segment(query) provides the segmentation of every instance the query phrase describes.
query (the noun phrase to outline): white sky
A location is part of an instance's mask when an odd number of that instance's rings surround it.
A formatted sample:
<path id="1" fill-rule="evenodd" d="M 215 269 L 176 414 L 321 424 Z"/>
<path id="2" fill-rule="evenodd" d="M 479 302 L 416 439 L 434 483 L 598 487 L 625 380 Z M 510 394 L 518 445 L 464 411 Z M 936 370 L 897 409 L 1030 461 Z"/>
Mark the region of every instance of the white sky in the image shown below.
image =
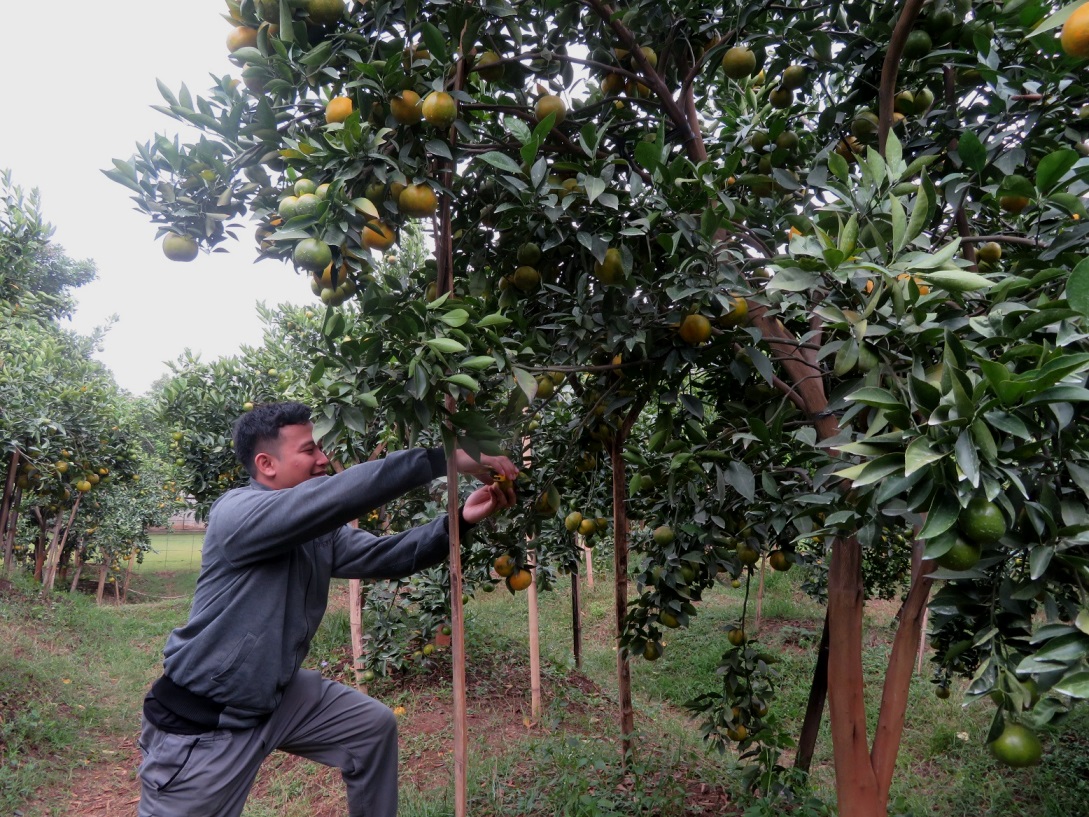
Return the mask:
<path id="1" fill-rule="evenodd" d="M 79 307 L 72 327 L 86 334 L 115 314 L 119 317 L 98 357 L 113 371 L 119 385 L 139 395 L 167 370 L 164 361 L 175 359 L 188 347 L 208 361 L 236 352 L 242 344 L 259 345 L 263 336 L 254 304 L 315 303 L 306 279 L 281 262 L 254 262 L 253 223 L 239 231 L 240 241 L 221 244 L 229 253 L 203 254 L 188 264 L 167 261 L 146 216 L 135 210 L 128 190 L 101 174 L 117 158 L 127 159 L 157 132 L 174 135 L 181 124 L 149 108 L 164 103 L 155 84 L 157 76 L 176 92 L 181 82 L 202 95 L 211 85 L 210 74 L 240 73 L 228 60 L 225 39 L 231 28 L 220 16 L 227 10 L 223 0 L 186 0 L 182 3 L 117 0 L 99 4 L 82 0 L 52 0 L 39 7 L 31 3 L 14 4 L 4 10 L 5 43 L 0 50 L 0 73 L 5 79 L 0 98 L 0 167 L 10 169 L 16 185 L 40 190 L 45 218 L 57 228 L 54 238 L 72 258 L 94 260 L 99 280 L 78 290 Z"/>

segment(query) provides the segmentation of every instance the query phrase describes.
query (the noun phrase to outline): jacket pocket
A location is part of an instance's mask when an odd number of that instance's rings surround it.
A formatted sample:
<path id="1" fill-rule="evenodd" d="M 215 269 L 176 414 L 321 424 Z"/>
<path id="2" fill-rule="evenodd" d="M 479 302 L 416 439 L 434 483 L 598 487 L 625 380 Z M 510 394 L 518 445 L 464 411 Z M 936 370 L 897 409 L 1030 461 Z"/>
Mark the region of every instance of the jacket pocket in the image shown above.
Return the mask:
<path id="1" fill-rule="evenodd" d="M 211 677 L 212 682 L 221 683 L 232 675 L 245 663 L 258 640 L 254 634 L 248 633 L 237 642 L 233 650 L 227 657 L 223 668 Z"/>

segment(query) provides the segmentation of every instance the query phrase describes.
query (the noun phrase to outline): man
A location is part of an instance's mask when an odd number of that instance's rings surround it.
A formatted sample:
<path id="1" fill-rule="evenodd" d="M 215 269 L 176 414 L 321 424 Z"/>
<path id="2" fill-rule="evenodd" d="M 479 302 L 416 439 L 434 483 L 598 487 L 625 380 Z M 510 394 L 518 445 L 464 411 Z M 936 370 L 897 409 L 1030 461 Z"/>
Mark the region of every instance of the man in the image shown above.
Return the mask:
<path id="1" fill-rule="evenodd" d="M 229 491 L 211 506 L 201 567 L 188 624 L 172 632 L 164 650 L 164 672 L 144 699 L 140 817 L 228 817 L 240 814 L 261 762 L 276 748 L 341 769 L 348 790 L 349 814 L 355 817 L 393 817 L 397 810 L 397 722 L 389 708 L 358 691 L 300 668 L 326 608 L 331 578 L 400 578 L 439 563 L 449 555 L 447 516 L 404 532 L 379 538 L 346 523 L 446 473 L 443 450 L 406 450 L 327 476 L 329 461 L 314 439 L 309 408 L 296 402 L 257 406 L 238 420 L 234 429 L 235 454 L 252 476 L 249 486 Z M 483 457 L 481 463 L 458 451 L 457 471 L 478 475 L 486 484 L 473 492 L 459 512 L 461 531 L 514 502 L 515 466 L 505 457 Z"/>

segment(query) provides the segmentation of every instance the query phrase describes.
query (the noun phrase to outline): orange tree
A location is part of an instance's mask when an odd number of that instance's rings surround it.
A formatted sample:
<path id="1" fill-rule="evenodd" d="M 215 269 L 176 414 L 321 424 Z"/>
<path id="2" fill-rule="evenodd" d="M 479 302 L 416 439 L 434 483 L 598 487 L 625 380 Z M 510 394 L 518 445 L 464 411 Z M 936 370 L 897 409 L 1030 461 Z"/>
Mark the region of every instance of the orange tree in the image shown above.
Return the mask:
<path id="1" fill-rule="evenodd" d="M 45 221 L 36 191 L 26 195 L 5 173 L 0 177 L 0 340 L 5 355 L 0 371 L 0 446 L 3 452 L 0 533 L 7 571 L 20 558 L 49 589 L 80 543 L 79 533 L 92 517 L 108 528 L 119 520 L 98 510 L 99 498 L 136 478 L 141 466 L 135 429 L 130 421 L 136 410 L 132 398 L 119 390 L 108 370 L 91 358 L 99 338 L 79 336 L 64 328 L 59 320 L 70 316 L 73 308 L 72 290 L 94 279 L 94 264 L 72 260 L 52 240 L 52 227 Z"/>
<path id="2" fill-rule="evenodd" d="M 232 58 L 239 68 L 202 97 L 164 88 L 164 112 L 205 131 L 197 144 L 155 139 L 107 173 L 128 188 L 159 228 L 213 248 L 252 216 L 258 256 L 292 260 L 326 305 L 355 301 L 374 329 L 339 348 L 351 361 L 341 385 L 364 416 L 418 430 L 442 421 L 446 440 L 491 447 L 564 372 L 561 390 L 578 413 L 569 431 L 595 435 L 611 468 L 622 711 L 627 653 L 657 642 L 657 629 L 694 614 L 701 587 L 765 551 L 820 540 L 829 546 L 827 656 L 815 675 L 814 699 L 828 695 L 841 815 L 885 814 L 924 606 L 937 580 L 933 634 L 940 674 L 966 674 L 972 696 L 1000 692 L 991 738 L 1047 722 L 1088 693 L 1084 439 L 1086 290 L 1082 68 L 1076 16 L 1061 47 L 1057 34 L 1073 6 L 1036 0 L 997 4 L 958 0 L 765 4 L 560 3 L 432 4 L 245 3 L 230 2 Z M 898 543 L 883 531 L 914 528 L 916 565 L 903 608 L 871 746 L 866 727 L 861 658 L 864 553 Z M 386 251 L 406 219 L 423 217 L 435 225 L 435 301 L 373 275 L 368 250 Z M 760 723 L 735 723 L 732 707 L 759 715 L 765 689 L 743 684 L 761 658 L 739 635 L 724 655 L 728 685 L 707 707 L 711 731 L 760 742 Z M 625 587 L 631 466 L 648 492 L 649 523 L 671 527 L 650 546 L 638 603 L 628 608 Z M 534 457 L 535 499 L 550 482 L 550 462 Z M 327 314 L 322 331 L 340 337 L 338 312 Z"/>

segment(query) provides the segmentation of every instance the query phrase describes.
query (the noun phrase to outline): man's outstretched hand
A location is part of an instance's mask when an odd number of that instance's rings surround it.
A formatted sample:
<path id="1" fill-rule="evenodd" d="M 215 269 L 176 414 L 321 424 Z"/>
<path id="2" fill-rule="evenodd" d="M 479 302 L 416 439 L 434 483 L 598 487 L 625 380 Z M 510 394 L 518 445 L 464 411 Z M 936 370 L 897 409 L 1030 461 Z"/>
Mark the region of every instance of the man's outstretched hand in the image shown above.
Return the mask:
<path id="1" fill-rule="evenodd" d="M 508 480 L 497 482 L 483 486 L 475 490 L 467 499 L 462 509 L 462 515 L 465 521 L 471 524 L 475 524 L 501 510 L 510 507 L 514 504 L 514 493 Z"/>
<path id="2" fill-rule="evenodd" d="M 455 455 L 455 463 L 458 473 L 475 476 L 490 487 L 496 487 L 501 490 L 505 498 L 504 508 L 513 505 L 516 499 L 514 482 L 520 472 L 511 460 L 504 456 L 482 455 L 480 461 L 476 460 L 466 452 L 459 449 Z"/>

